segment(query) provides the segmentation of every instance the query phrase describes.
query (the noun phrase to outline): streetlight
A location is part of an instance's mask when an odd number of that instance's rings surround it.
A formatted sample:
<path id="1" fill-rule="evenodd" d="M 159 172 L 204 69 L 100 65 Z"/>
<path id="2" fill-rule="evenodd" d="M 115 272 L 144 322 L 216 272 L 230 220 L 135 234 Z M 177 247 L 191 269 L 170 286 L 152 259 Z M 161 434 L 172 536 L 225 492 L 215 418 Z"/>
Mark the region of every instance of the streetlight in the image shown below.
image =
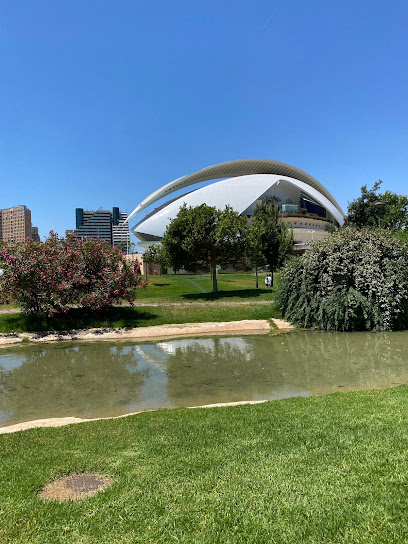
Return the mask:
<path id="1" fill-rule="evenodd" d="M 388 203 L 384 201 L 377 201 L 373 203 L 373 207 L 374 205 L 377 209 L 378 215 L 378 227 L 380 227 L 380 212 L 383 207 Z"/>
<path id="2" fill-rule="evenodd" d="M 307 232 L 312 234 L 312 243 L 314 239 L 313 236 L 313 235 L 316 231 L 314 230 L 311 230 L 307 231 Z"/>

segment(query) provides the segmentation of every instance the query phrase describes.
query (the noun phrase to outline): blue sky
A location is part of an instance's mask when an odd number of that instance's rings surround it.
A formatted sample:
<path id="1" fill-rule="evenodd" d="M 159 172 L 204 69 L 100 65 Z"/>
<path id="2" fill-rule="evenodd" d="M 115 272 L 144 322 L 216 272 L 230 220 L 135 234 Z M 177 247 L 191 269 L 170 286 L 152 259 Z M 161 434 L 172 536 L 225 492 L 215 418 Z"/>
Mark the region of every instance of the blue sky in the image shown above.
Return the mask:
<path id="1" fill-rule="evenodd" d="M 310 0 L 262 1 L 222 0 L 141 2 L 137 0 L 21 0 L 0 3 L 0 208 L 25 203 L 32 211 L 33 224 L 38 226 L 43 237 L 51 228 L 63 235 L 65 229 L 74 228 L 75 207 L 93 209 L 117 207 L 129 212 L 154 190 L 176 178 L 215 163 L 242 158 L 266 158 L 286 162 L 305 170 L 325 185 L 346 211 L 347 202 L 358 196 L 361 185 L 384 179 L 383 189 L 408 194 L 408 125 L 407 102 L 408 74 L 408 2 L 392 0 Z"/>

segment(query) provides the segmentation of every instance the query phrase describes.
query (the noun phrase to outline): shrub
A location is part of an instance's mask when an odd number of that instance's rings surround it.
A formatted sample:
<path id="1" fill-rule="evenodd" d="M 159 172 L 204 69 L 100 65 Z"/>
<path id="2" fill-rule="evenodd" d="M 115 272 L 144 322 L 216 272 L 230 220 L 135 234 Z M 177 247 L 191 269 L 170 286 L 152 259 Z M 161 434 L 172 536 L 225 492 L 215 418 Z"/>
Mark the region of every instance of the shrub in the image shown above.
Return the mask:
<path id="1" fill-rule="evenodd" d="M 358 231 L 352 228 L 344 228 L 333 233 L 323 241 L 314 243 L 312 249 L 299 258 L 292 259 L 283 270 L 281 285 L 276 299 L 286 319 L 302 327 L 311 327 L 328 330 L 348 331 L 359 330 L 394 330 L 408 327 L 408 253 L 406 244 L 391 234 L 377 229 L 365 229 Z"/>
<path id="2" fill-rule="evenodd" d="M 99 310 L 124 299 L 132 303 L 136 296 L 136 289 L 140 287 L 142 282 L 139 276 L 139 264 L 129 264 L 120 250 L 98 240 L 88 238 L 82 240 L 72 237 L 60 240 L 52 230 L 45 242 L 36 242 L 29 239 L 23 242 L 6 242 L 0 248 L 0 266 L 3 270 L 3 274 L 0 278 L 0 301 L 6 303 L 13 299 L 20 303 L 24 312 L 51 316 L 60 312 L 66 312 L 73 304 L 91 310 Z"/>

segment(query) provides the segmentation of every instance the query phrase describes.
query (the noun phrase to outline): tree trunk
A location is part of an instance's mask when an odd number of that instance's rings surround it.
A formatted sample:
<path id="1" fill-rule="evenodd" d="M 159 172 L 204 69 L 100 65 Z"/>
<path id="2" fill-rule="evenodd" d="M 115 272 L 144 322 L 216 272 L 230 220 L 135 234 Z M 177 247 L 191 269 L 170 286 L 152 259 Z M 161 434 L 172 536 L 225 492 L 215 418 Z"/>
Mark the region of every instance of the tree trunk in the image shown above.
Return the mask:
<path id="1" fill-rule="evenodd" d="M 258 267 L 256 267 L 256 288 L 257 290 L 259 286 L 258 283 Z"/>
<path id="2" fill-rule="evenodd" d="M 211 265 L 212 274 L 213 286 L 213 292 L 218 292 L 217 278 L 217 274 L 216 265 L 215 263 Z"/>
<path id="3" fill-rule="evenodd" d="M 271 269 L 271 287 L 273 287 L 274 283 L 274 275 L 272 267 Z"/>

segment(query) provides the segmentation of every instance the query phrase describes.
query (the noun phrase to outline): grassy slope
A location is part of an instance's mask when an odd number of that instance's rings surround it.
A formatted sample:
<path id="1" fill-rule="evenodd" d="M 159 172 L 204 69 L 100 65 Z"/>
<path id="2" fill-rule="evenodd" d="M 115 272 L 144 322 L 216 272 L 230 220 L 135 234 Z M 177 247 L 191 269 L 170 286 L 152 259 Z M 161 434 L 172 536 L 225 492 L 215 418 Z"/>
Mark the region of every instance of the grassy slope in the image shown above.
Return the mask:
<path id="1" fill-rule="evenodd" d="M 408 541 L 407 509 L 408 439 L 407 413 L 408 387 L 399 387 L 382 391 L 336 394 L 323 397 L 290 399 L 261 405 L 211 409 L 159 411 L 117 420 L 89 423 L 56 429 L 38 429 L 0 437 L 0 542 L 5 543 L 53 544 L 58 543 L 167 543 L 171 542 L 230 543 L 399 543 Z M 109 474 L 118 481 L 112 488 L 82 503 L 45 503 L 36 498 L 36 491 L 50 479 L 70 472 L 86 470 Z"/>
<path id="2" fill-rule="evenodd" d="M 210 275 L 177 275 L 149 276 L 149 286 L 147 290 L 140 291 L 138 297 L 138 302 L 148 303 L 149 302 L 191 302 L 211 300 L 223 300 L 234 301 L 245 300 L 250 301 L 269 300 L 273 300 L 273 290 L 264 288 L 264 282 L 265 274 L 259 275 L 259 289 L 255 289 L 255 274 L 249 273 L 237 273 L 233 274 L 218 274 L 218 283 L 219 293 L 212 293 L 212 281 Z"/>
<path id="3" fill-rule="evenodd" d="M 137 303 L 200 302 L 215 300 L 221 302 L 240 301 L 255 302 L 260 300 L 273 301 L 275 289 L 265 289 L 262 278 L 260 278 L 260 289 L 254 289 L 254 274 L 220 274 L 219 279 L 219 293 L 211 293 L 211 280 L 209 276 L 187 275 L 151 276 L 148 289 L 140 290 L 135 308 L 119 307 L 107 311 L 89 315 L 80 310 L 74 309 L 65 316 L 53 319 L 29 317 L 19 314 L 0 314 L 0 333 L 76 329 L 98 327 L 138 327 L 176 323 L 216 321 L 230 321 L 246 319 L 269 319 L 280 315 L 275 305 L 247 305 L 243 307 L 215 306 L 155 307 L 137 307 Z"/>
<path id="4" fill-rule="evenodd" d="M 21 314 L 0 314 L 0 333 L 22 332 L 31 331 L 65 330 L 98 327 L 139 327 L 177 323 L 208 322 L 233 321 L 247 319 L 268 319 L 280 316 L 278 311 L 273 304 L 261 305 L 254 304 L 242 306 L 190 306 L 137 308 L 125 307 L 114 308 L 94 315 L 87 315 L 81 310 L 72 310 L 65 316 L 58 318 L 38 318 L 25 316 Z"/>

